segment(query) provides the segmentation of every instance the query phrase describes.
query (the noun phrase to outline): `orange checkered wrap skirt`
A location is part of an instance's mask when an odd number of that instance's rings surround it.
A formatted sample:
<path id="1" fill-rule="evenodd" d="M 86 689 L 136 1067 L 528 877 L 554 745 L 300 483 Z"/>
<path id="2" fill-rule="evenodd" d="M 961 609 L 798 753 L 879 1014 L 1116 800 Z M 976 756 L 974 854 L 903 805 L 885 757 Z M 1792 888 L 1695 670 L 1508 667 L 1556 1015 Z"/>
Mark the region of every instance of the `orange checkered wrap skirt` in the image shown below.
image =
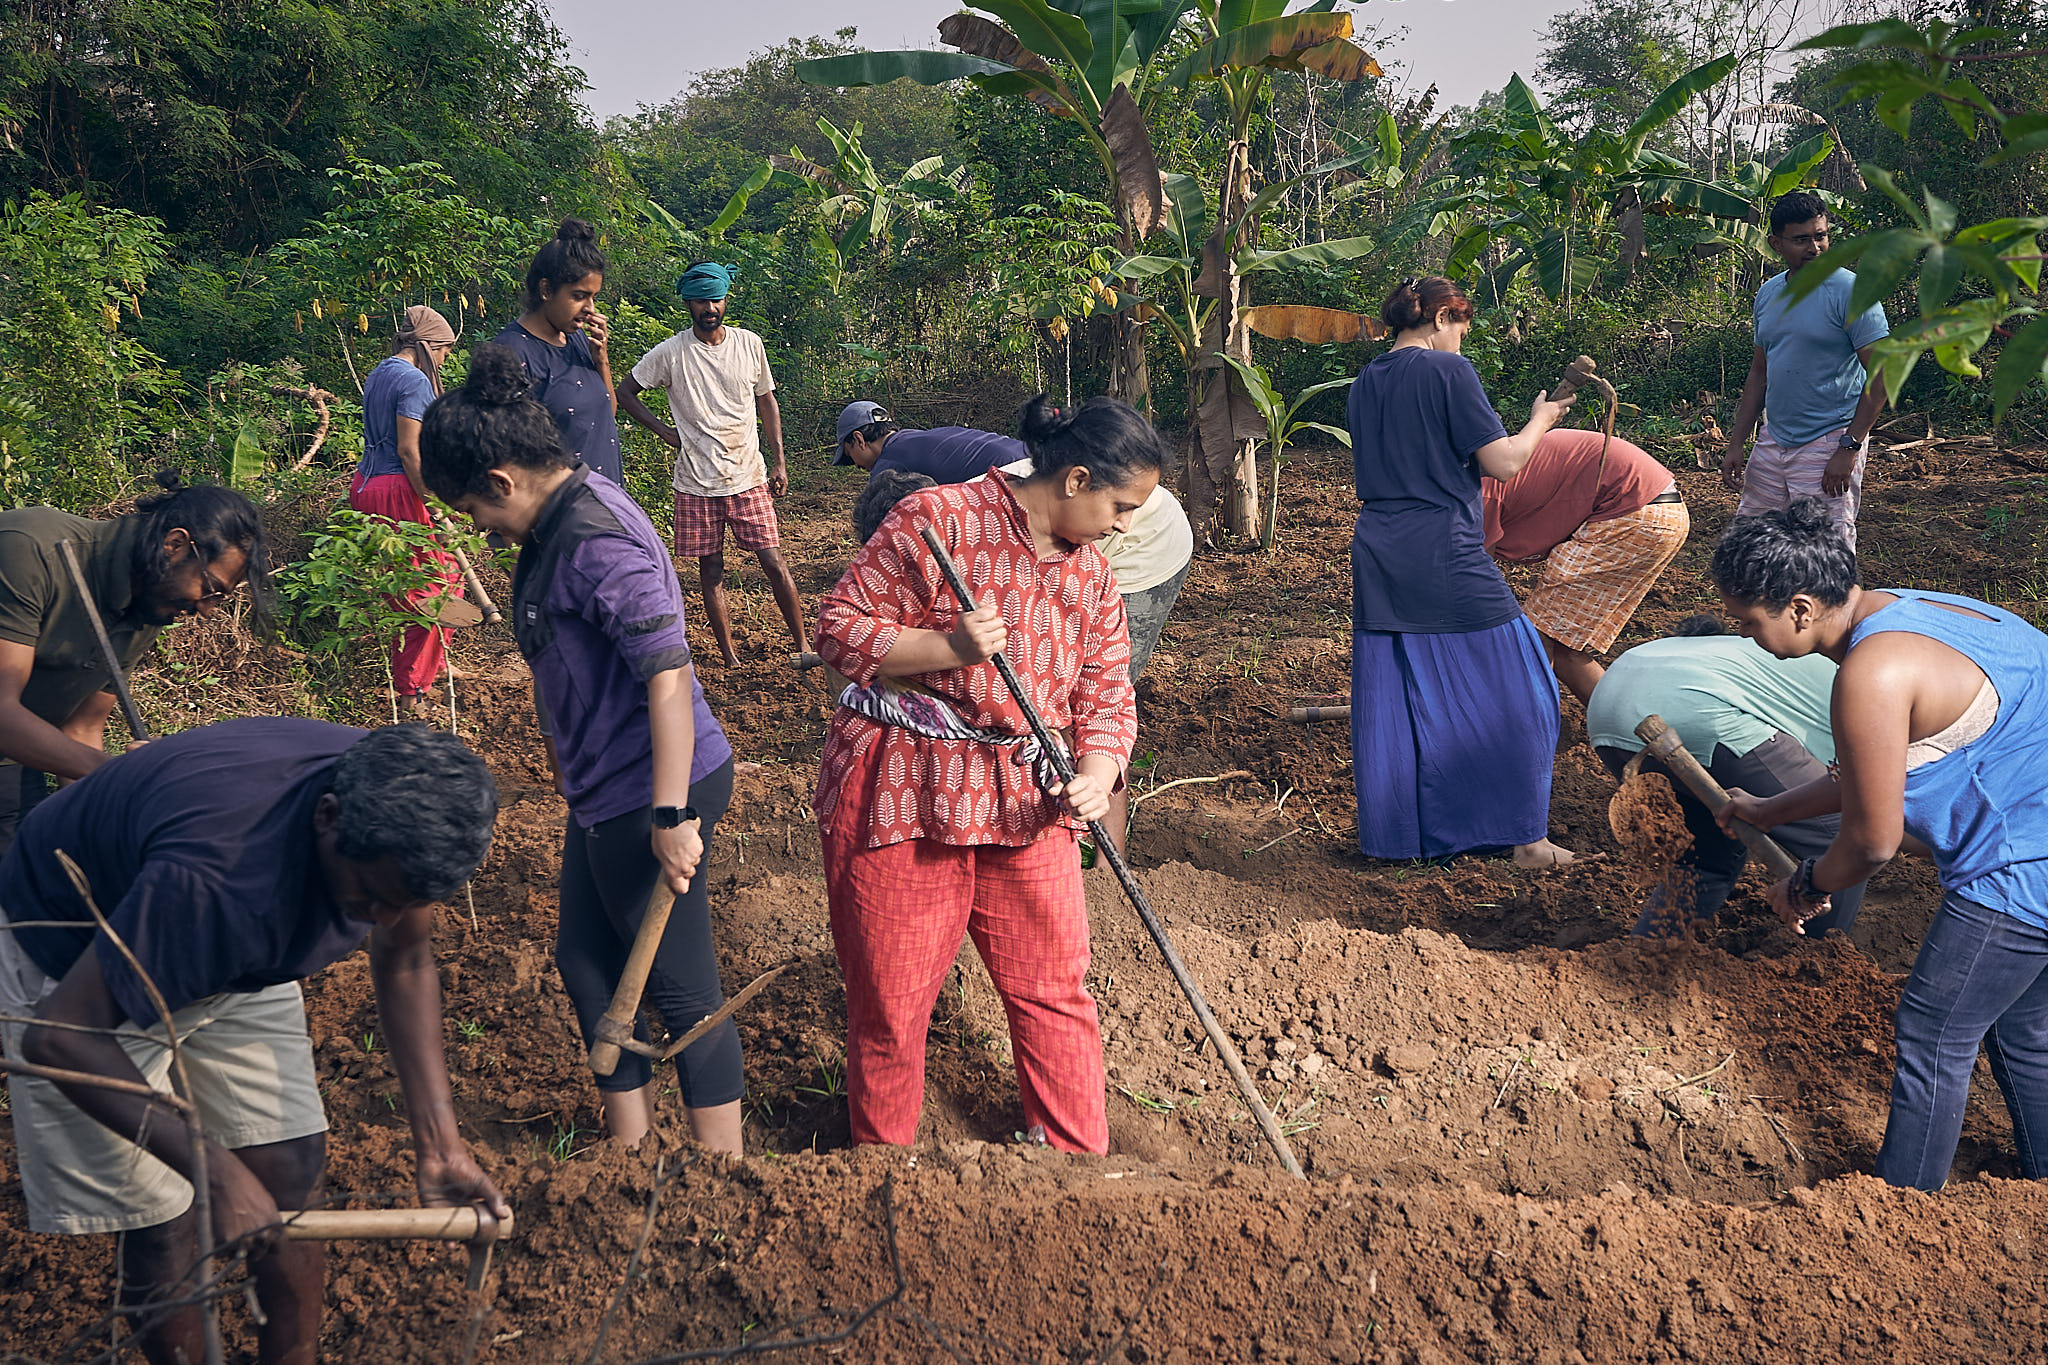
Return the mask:
<path id="1" fill-rule="evenodd" d="M 1540 580 L 1524 604 L 1525 613 L 1539 631 L 1569 648 L 1596 655 L 1608 650 L 1657 579 L 1685 543 L 1690 529 L 1690 513 L 1683 502 L 1652 503 L 1619 517 L 1587 523 L 1547 556 Z"/>

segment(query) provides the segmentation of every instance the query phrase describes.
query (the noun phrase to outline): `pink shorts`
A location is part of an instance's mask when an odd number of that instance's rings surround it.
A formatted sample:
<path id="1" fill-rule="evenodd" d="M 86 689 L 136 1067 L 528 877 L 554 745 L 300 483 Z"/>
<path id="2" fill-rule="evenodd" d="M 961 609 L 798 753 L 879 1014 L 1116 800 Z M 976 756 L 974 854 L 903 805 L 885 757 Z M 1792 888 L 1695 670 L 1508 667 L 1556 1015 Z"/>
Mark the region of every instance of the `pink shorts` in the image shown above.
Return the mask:
<path id="1" fill-rule="evenodd" d="M 731 525 L 735 542 L 739 548 L 758 551 L 779 547 L 779 536 L 772 498 L 765 483 L 744 492 L 724 497 L 706 497 L 680 492 L 675 492 L 674 543 L 678 557 L 699 557 L 718 554 L 723 551 L 725 526 Z"/>

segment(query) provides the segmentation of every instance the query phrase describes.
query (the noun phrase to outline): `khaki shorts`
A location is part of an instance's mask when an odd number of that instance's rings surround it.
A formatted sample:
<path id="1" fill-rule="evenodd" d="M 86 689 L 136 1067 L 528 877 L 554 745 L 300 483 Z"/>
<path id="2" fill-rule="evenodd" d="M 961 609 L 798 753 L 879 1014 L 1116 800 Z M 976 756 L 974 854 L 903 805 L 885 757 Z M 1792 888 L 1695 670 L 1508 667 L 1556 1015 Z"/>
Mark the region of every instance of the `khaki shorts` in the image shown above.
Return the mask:
<path id="1" fill-rule="evenodd" d="M 299 984 L 290 983 L 249 993 L 223 993 L 196 1002 L 172 1014 L 196 1102 L 207 1135 L 229 1149 L 271 1144 L 327 1131 Z M 47 1233 L 101 1233 L 156 1226 L 180 1216 L 191 1204 L 192 1188 L 181 1175 L 79 1109 L 52 1084 L 38 1078 L 10 1074 L 8 1084 L 18 1166 L 32 1231 Z M 15 945 L 13 933 L 0 930 L 0 1014 L 26 1016 L 57 986 Z M 170 1090 L 171 1057 L 160 1025 L 122 1036 L 123 1048 L 152 1087 Z M 24 1024 L 0 1025 L 7 1055 L 19 1056 Z"/>

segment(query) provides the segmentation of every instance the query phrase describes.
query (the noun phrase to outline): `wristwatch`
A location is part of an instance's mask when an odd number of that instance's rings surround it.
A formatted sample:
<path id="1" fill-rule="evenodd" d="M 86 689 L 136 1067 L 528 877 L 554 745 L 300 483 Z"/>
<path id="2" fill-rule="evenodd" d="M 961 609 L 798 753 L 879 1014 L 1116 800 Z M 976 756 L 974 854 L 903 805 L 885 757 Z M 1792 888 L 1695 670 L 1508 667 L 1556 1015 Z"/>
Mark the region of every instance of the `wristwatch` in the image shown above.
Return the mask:
<path id="1" fill-rule="evenodd" d="M 1829 893 L 1822 891 L 1815 886 L 1814 879 L 1818 858 L 1808 857 L 1798 864 L 1789 881 L 1789 890 L 1793 899 L 1809 905 L 1818 905 L 1829 899 Z"/>
<path id="2" fill-rule="evenodd" d="M 1853 450 L 1860 449 L 1862 442 L 1845 431 L 1838 441 L 1838 447 L 1843 450 Z"/>
<path id="3" fill-rule="evenodd" d="M 654 827 L 660 829 L 671 829 L 679 827 L 683 823 L 696 821 L 700 819 L 698 812 L 691 806 L 656 805 L 652 809 L 652 822 Z"/>

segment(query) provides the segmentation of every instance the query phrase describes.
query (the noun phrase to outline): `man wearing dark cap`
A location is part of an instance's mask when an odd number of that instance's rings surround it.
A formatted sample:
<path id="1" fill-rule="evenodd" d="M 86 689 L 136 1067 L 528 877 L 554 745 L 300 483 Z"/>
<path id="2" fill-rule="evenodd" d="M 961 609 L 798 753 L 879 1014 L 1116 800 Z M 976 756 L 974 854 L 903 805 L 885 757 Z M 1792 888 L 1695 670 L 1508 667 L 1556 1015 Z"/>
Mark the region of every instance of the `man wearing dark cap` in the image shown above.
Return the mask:
<path id="1" fill-rule="evenodd" d="M 725 594 L 723 550 L 727 525 L 737 544 L 756 553 L 798 653 L 807 646 L 795 583 L 779 551 L 779 534 L 773 501 L 788 489 L 780 413 L 762 338 L 748 329 L 725 326 L 726 303 L 732 280 L 730 268 L 710 261 L 691 265 L 676 286 L 692 317 L 692 327 L 661 343 L 644 355 L 617 390 L 619 407 L 678 452 L 673 476 L 675 553 L 697 559 L 707 619 L 727 665 L 737 664 Z M 638 396 L 648 389 L 666 389 L 672 423 L 661 422 Z M 772 457 L 772 470 L 764 459 L 763 433 Z"/>
<path id="2" fill-rule="evenodd" d="M 962 483 L 999 466 L 1030 458 L 1022 440 L 959 425 L 932 429 L 904 429 L 880 404 L 862 399 L 843 407 L 837 422 L 838 449 L 834 465 L 855 465 L 871 474 L 897 468 L 924 475 L 939 484 Z"/>

